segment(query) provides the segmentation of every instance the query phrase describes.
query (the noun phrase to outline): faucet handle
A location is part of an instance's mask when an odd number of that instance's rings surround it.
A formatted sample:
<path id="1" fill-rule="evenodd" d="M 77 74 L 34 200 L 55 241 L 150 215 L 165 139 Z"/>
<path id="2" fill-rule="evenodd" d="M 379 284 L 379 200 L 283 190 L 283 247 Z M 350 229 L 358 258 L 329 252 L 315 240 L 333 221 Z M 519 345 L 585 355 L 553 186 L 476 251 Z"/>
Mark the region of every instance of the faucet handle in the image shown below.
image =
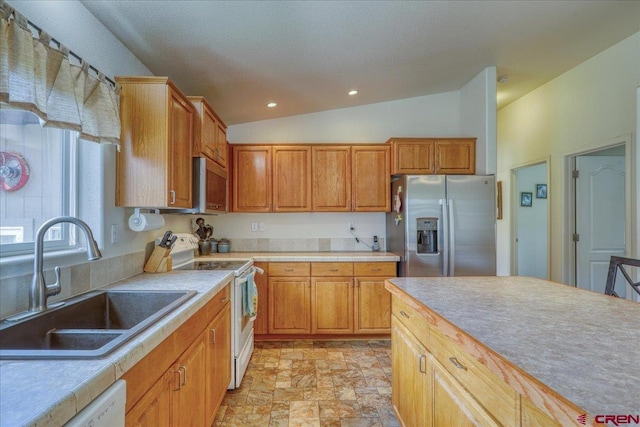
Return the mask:
<path id="1" fill-rule="evenodd" d="M 60 293 L 61 292 L 60 275 L 60 266 L 55 266 L 54 269 L 56 279 L 55 283 L 46 285 L 46 293 L 47 297 L 56 295 Z"/>

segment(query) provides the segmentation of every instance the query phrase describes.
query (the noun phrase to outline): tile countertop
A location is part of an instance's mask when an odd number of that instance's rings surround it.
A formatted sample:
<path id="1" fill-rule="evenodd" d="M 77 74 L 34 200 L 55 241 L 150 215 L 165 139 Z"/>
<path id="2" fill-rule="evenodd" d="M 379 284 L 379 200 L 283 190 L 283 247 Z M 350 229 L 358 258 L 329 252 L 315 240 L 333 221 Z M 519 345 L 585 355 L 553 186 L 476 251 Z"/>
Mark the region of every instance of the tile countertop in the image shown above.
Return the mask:
<path id="1" fill-rule="evenodd" d="M 590 414 L 640 414 L 640 366 L 638 359 L 640 352 L 640 304 L 530 277 L 470 277 L 466 278 L 400 278 L 387 280 L 387 287 L 393 294 L 402 298 L 418 309 L 423 305 L 465 333 L 460 334 L 450 327 L 445 333 L 455 340 L 471 346 L 480 343 L 512 366 L 545 385 Z M 505 378 L 518 392 L 522 385 L 510 383 L 510 378 Z M 489 369 L 487 360 L 482 360 Z"/>
<path id="2" fill-rule="evenodd" d="M 100 289 L 145 290 L 194 290 L 198 293 L 166 316 L 105 358 L 80 360 L 0 360 L 0 426 L 61 426 L 112 384 L 201 308 L 233 278 L 231 271 L 174 271 L 168 273 L 152 274 L 141 274 Z"/>
<path id="3" fill-rule="evenodd" d="M 212 259 L 253 259 L 254 262 L 380 262 L 391 261 L 396 262 L 400 260 L 399 256 L 395 254 L 387 252 L 375 252 L 369 251 L 367 252 L 242 252 L 216 253 L 206 256 L 198 257 L 199 260 Z"/>

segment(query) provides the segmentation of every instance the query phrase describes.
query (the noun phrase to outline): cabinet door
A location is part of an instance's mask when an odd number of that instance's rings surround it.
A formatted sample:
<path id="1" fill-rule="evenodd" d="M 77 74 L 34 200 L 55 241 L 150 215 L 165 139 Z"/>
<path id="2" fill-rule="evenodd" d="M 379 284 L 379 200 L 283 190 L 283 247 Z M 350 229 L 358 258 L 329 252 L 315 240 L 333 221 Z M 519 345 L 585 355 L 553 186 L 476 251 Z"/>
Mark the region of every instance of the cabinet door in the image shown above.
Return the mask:
<path id="1" fill-rule="evenodd" d="M 433 378 L 433 425 L 438 426 L 453 426 L 466 427 L 489 426 L 500 426 L 465 389 L 431 356 L 430 364 Z"/>
<path id="2" fill-rule="evenodd" d="M 206 354 L 206 369 L 207 373 L 206 380 L 207 385 L 206 390 L 206 401 L 207 425 L 212 425 L 218 410 L 231 380 L 231 312 L 230 303 L 228 302 L 210 324 L 207 329 L 208 333 L 208 344 Z"/>
<path id="3" fill-rule="evenodd" d="M 400 419 L 400 424 L 409 427 L 454 426 L 458 424 L 433 424 L 431 406 L 431 384 L 429 374 L 429 353 L 401 323 L 394 315 L 391 321 L 392 328 L 391 335 L 392 367 L 392 403 Z"/>
<path id="4" fill-rule="evenodd" d="M 168 207 L 183 208 L 192 208 L 192 154 L 194 119 L 194 110 L 191 104 L 169 86 L 169 135 L 168 164 L 169 182 Z"/>
<path id="5" fill-rule="evenodd" d="M 315 334 L 344 334 L 353 333 L 353 279 L 350 277 L 313 277 L 311 289 L 311 313 L 312 317 L 311 326 L 311 332 Z"/>
<path id="6" fill-rule="evenodd" d="M 233 151 L 233 208 L 234 212 L 270 212 L 272 208 L 272 173 L 271 165 L 272 149 L 268 146 L 234 146 Z"/>
<path id="7" fill-rule="evenodd" d="M 431 140 L 409 140 L 407 141 L 395 141 L 393 144 L 394 153 L 393 154 L 393 161 L 392 174 L 431 174 L 435 173 L 434 154 L 435 141 Z"/>
<path id="8" fill-rule="evenodd" d="M 310 332 L 310 279 L 307 277 L 269 277 L 268 281 L 269 285 L 268 297 L 269 303 L 269 334 L 302 334 Z"/>
<path id="9" fill-rule="evenodd" d="M 263 269 L 265 273 L 261 275 L 257 273 L 254 277 L 254 281 L 257 287 L 258 293 L 258 309 L 256 318 L 254 322 L 254 333 L 257 335 L 264 334 L 268 334 L 268 306 L 269 308 L 268 299 L 268 263 L 254 262 L 254 266 Z"/>
<path id="10" fill-rule="evenodd" d="M 436 173 L 441 174 L 475 174 L 475 139 L 457 139 L 455 140 L 450 140 L 436 141 L 435 147 L 436 169 Z"/>
<path id="11" fill-rule="evenodd" d="M 226 128 L 220 120 L 216 121 L 215 138 L 215 156 L 214 160 L 221 166 L 225 169 L 227 166 L 228 150 L 228 146 L 226 132 Z"/>
<path id="12" fill-rule="evenodd" d="M 302 147 L 290 146 L 275 146 L 273 149 L 273 212 L 303 212 L 311 210 L 311 147 L 307 146 Z"/>
<path id="13" fill-rule="evenodd" d="M 521 423 L 522 427 L 559 427 L 562 425 L 557 422 L 531 402 L 527 397 L 521 395 Z"/>
<path id="14" fill-rule="evenodd" d="M 206 334 L 202 333 L 195 341 L 181 356 L 173 367 L 173 372 L 177 383 L 174 389 L 172 406 L 173 408 L 173 426 L 201 426 L 206 425 L 206 407 L 205 403 L 206 387 Z"/>
<path id="15" fill-rule="evenodd" d="M 171 402 L 174 371 L 170 370 L 163 375 L 145 394 L 138 402 L 126 415 L 125 424 L 129 427 L 170 427 L 172 414 Z"/>
<path id="16" fill-rule="evenodd" d="M 348 146 L 312 146 L 312 185 L 313 189 L 312 204 L 312 210 L 316 212 L 342 212 L 351 210 L 351 148 Z"/>
<path id="17" fill-rule="evenodd" d="M 353 184 L 352 190 L 353 198 L 353 211 L 376 212 L 389 212 L 391 207 L 390 174 L 390 149 L 388 145 L 378 146 L 356 146 L 352 147 L 352 162 Z"/>
<path id="18" fill-rule="evenodd" d="M 357 277 L 355 280 L 355 333 L 374 333 L 381 334 L 390 332 L 391 324 L 391 294 L 384 288 L 384 278 L 367 278 Z"/>

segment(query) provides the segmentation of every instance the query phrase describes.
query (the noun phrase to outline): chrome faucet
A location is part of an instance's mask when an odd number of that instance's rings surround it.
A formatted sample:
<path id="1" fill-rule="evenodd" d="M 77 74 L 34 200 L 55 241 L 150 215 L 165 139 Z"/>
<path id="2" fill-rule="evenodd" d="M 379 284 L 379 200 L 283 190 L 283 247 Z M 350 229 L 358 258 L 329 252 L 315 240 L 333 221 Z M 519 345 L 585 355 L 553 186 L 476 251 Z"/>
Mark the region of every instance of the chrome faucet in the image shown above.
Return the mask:
<path id="1" fill-rule="evenodd" d="M 60 267 L 56 265 L 55 269 L 56 282 L 52 284 L 46 284 L 43 269 L 43 254 L 44 236 L 47 230 L 52 226 L 59 223 L 66 222 L 74 224 L 83 230 L 87 243 L 87 253 L 89 261 L 100 259 L 102 255 L 93 237 L 92 231 L 86 223 L 76 217 L 66 216 L 61 216 L 50 219 L 41 225 L 36 234 L 34 252 L 34 271 L 29 293 L 29 307 L 27 312 L 11 317 L 6 320 L 18 320 L 38 313 L 46 310 L 50 308 L 47 304 L 48 297 L 57 295 L 61 292 L 60 277 Z"/>

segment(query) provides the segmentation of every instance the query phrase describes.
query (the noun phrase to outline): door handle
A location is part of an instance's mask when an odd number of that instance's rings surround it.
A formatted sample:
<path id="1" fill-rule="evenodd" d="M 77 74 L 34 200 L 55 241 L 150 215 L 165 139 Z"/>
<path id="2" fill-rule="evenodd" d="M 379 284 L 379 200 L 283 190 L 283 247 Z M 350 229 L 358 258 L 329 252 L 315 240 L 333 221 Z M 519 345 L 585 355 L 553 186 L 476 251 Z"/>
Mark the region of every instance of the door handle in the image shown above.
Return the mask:
<path id="1" fill-rule="evenodd" d="M 176 194 L 175 190 L 170 190 L 170 192 L 171 200 L 169 204 L 171 205 L 175 204 L 176 200 Z"/>
<path id="2" fill-rule="evenodd" d="M 426 355 L 420 355 L 419 360 L 419 370 L 420 372 L 425 374 L 427 373 L 426 362 L 427 358 Z"/>

